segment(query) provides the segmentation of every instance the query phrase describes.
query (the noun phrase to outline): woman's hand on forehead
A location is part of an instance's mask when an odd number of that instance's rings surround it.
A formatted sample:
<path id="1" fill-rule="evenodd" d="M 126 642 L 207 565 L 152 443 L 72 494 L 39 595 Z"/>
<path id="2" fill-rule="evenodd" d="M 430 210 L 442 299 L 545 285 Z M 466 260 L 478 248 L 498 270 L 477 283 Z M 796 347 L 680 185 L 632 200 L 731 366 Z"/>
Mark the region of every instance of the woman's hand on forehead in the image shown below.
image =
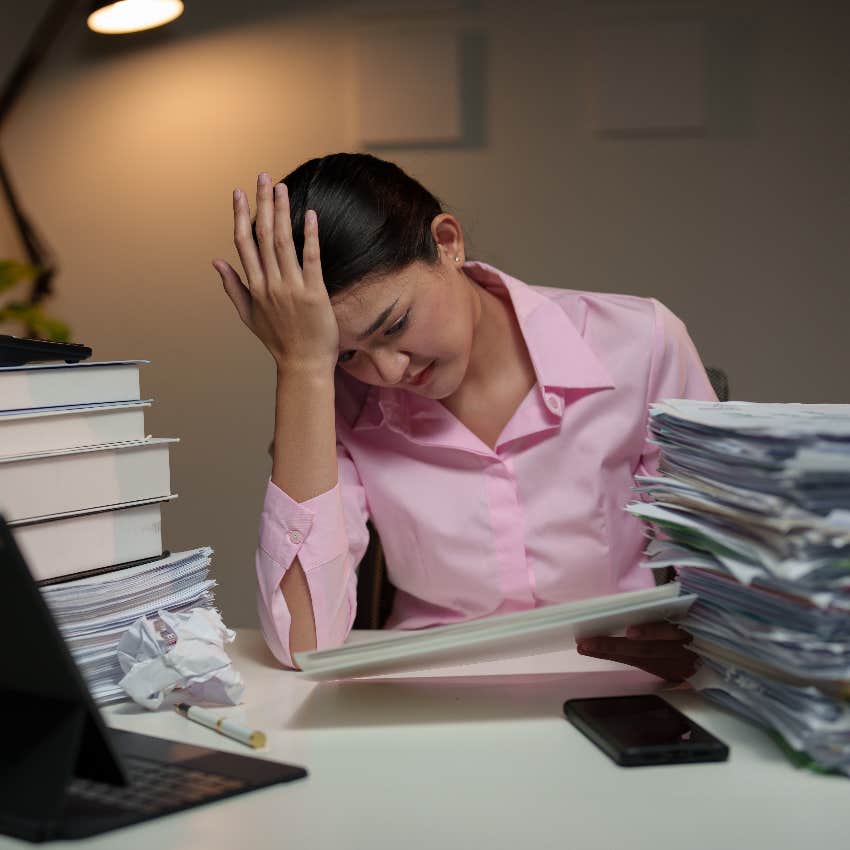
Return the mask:
<path id="1" fill-rule="evenodd" d="M 248 200 L 242 189 L 235 189 L 233 197 L 234 241 L 244 272 L 244 282 L 237 271 L 225 260 L 214 260 L 213 265 L 221 276 L 224 287 L 242 320 L 270 351 L 280 369 L 333 371 L 338 356 L 339 330 L 322 275 L 318 225 L 315 211 L 307 210 L 304 222 L 304 248 L 300 266 L 292 236 L 291 216 L 287 187 L 282 182 L 273 187 L 269 175 L 263 171 L 258 177 L 256 195 L 256 242 L 252 234 Z"/>

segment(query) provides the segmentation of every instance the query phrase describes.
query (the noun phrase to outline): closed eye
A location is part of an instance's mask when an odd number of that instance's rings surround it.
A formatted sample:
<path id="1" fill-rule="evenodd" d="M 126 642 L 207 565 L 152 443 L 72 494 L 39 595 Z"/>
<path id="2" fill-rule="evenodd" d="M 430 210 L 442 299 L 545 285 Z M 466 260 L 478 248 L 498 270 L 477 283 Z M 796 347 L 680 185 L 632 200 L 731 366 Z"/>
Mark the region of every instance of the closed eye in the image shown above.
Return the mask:
<path id="1" fill-rule="evenodd" d="M 384 332 L 384 336 L 392 336 L 402 332 L 408 326 L 410 313 L 409 308 L 400 319 Z M 344 350 L 338 356 L 338 363 L 341 364 L 349 362 L 357 352 L 353 350 Z"/>
<path id="2" fill-rule="evenodd" d="M 407 325 L 410 313 L 410 309 L 393 325 L 385 331 L 385 336 L 392 336 L 404 330 Z"/>

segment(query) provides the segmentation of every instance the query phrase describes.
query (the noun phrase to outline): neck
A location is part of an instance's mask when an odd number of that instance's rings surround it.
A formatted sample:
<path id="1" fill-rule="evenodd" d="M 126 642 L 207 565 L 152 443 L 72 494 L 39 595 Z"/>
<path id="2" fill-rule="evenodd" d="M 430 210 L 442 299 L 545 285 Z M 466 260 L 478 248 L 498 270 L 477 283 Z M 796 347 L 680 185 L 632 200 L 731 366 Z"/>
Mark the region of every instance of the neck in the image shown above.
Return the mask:
<path id="1" fill-rule="evenodd" d="M 468 367 L 463 383 L 465 389 L 484 390 L 508 371 L 516 356 L 516 345 L 525 346 L 508 294 L 504 292 L 504 297 L 499 297 L 484 287 L 472 282 L 473 294 L 478 303 L 474 324 L 473 344 Z"/>

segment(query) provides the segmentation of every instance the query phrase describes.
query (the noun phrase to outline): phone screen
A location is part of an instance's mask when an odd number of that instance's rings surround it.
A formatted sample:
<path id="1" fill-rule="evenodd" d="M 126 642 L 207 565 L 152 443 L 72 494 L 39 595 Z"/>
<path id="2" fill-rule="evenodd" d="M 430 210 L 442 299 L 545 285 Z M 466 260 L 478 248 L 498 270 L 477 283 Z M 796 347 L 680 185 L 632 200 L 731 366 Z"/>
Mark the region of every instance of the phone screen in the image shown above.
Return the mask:
<path id="1" fill-rule="evenodd" d="M 718 739 L 657 695 L 631 696 L 568 700 L 563 708 L 568 719 L 618 763 L 631 765 L 723 760 L 728 757 L 728 747 Z"/>

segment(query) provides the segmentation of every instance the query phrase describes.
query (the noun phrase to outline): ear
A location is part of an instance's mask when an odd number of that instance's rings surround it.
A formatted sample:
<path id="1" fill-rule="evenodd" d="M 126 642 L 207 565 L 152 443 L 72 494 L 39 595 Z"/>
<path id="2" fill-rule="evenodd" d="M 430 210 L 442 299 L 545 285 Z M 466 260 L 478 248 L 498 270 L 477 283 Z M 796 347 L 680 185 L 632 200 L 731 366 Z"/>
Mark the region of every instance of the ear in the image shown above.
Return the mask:
<path id="1" fill-rule="evenodd" d="M 441 213 L 432 220 L 431 231 L 438 249 L 441 259 L 447 267 L 459 267 L 465 259 L 464 250 L 464 240 L 461 225 L 455 217 L 448 213 Z M 459 263 L 455 258 L 460 257 Z"/>

